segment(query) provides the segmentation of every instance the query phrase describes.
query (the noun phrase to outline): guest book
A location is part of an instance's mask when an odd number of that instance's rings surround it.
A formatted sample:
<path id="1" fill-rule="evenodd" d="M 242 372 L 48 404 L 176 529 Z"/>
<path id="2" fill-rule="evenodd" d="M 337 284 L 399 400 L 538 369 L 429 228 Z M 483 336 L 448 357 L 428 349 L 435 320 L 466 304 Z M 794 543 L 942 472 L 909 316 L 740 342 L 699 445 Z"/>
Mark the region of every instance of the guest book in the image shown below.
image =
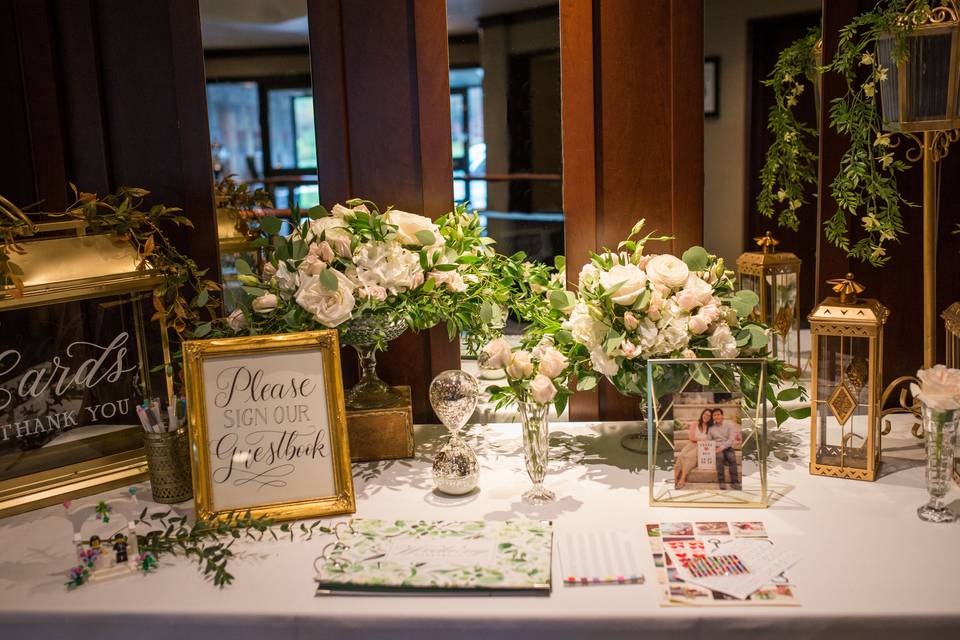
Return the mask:
<path id="1" fill-rule="evenodd" d="M 552 542 L 553 531 L 551 522 L 519 520 L 501 522 L 385 520 L 356 518 L 337 527 L 336 540 L 327 544 L 315 564 L 318 595 L 378 593 L 419 594 L 548 595 L 551 588 Z"/>

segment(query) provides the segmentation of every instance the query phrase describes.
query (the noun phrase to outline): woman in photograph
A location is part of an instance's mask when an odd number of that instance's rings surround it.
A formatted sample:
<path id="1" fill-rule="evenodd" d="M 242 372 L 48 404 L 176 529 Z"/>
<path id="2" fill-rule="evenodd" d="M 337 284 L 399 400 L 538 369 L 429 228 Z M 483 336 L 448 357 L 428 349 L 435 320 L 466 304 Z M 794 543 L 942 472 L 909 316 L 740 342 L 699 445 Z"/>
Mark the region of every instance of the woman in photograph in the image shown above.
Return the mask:
<path id="1" fill-rule="evenodd" d="M 709 439 L 708 432 L 712 422 L 712 411 L 704 408 L 696 425 L 691 425 L 688 429 L 688 441 L 676 455 L 675 474 L 675 487 L 680 490 L 685 486 L 688 473 L 697 467 L 698 450 L 697 441 Z"/>

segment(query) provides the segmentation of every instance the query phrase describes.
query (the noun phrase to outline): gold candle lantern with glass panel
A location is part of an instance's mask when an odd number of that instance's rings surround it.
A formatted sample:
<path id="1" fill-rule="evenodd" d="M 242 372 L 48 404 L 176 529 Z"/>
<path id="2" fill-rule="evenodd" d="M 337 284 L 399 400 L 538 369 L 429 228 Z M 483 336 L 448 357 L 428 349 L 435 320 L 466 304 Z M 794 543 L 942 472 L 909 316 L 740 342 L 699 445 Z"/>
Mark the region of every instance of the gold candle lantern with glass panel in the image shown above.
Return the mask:
<path id="1" fill-rule="evenodd" d="M 947 367 L 954 368 L 960 368 L 960 303 L 953 303 L 941 314 L 944 324 L 946 341 L 945 356 L 944 362 Z"/>
<path id="2" fill-rule="evenodd" d="M 794 253 L 775 251 L 779 243 L 768 230 L 765 235 L 754 239 L 761 250 L 742 254 L 737 260 L 737 269 L 739 288 L 755 292 L 760 299 L 754 314 L 757 320 L 772 327 L 770 346 L 773 355 L 800 370 L 799 281 L 801 261 Z"/>
<path id="3" fill-rule="evenodd" d="M 880 461 L 881 385 L 883 329 L 889 310 L 877 300 L 857 297 L 865 289 L 853 280 L 853 274 L 847 274 L 846 278 L 828 281 L 837 295 L 824 299 L 809 316 L 812 344 L 811 396 L 811 474 L 871 481 L 875 480 Z"/>

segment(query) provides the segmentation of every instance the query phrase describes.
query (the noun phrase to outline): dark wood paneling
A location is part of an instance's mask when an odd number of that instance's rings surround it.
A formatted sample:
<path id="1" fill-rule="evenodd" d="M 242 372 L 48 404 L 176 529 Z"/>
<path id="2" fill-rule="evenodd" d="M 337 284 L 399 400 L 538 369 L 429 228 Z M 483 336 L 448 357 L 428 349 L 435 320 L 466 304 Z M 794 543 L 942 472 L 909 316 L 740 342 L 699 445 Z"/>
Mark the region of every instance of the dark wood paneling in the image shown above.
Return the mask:
<path id="1" fill-rule="evenodd" d="M 38 199 L 42 201 L 41 208 L 52 211 L 61 210 L 67 205 L 67 193 L 63 122 L 57 75 L 54 28 L 47 3 L 28 0 L 17 0 L 15 4 L 15 15 L 22 68 L 23 88 L 28 117 L 28 126 L 34 177 Z"/>
<path id="2" fill-rule="evenodd" d="M 33 169 L 33 152 L 30 141 L 28 116 L 22 77 L 21 60 L 14 6 L 14 0 L 0 0 L 0 96 L 0 121 L 3 127 L 3 151 L 0 155 L 0 193 L 15 203 L 25 205 L 35 202 L 38 198 Z"/>
<path id="3" fill-rule="evenodd" d="M 702 100 L 702 2 L 607 0 L 561 0 L 561 55 L 563 94 L 564 197 L 567 231 L 566 250 L 571 277 L 582 266 L 591 251 L 616 246 L 641 216 L 647 220 L 647 229 L 675 236 L 674 242 L 649 250 L 677 252 L 702 241 L 703 141 Z M 629 419 L 639 416 L 637 399 L 623 397 L 605 382 L 596 395 L 577 394 L 570 405 L 572 419 Z"/>
<path id="4" fill-rule="evenodd" d="M 453 206 L 446 20 L 445 3 L 441 0 L 414 1 L 410 0 L 310 0 L 311 42 L 324 42 L 323 49 L 311 51 L 319 150 L 341 165 L 327 172 L 322 161 L 318 170 L 323 201 L 331 203 L 359 195 L 381 204 L 438 218 Z M 388 351 L 380 356 L 380 374 L 388 383 L 411 385 L 416 421 L 432 420 L 426 392 L 433 375 L 444 369 L 459 367 L 459 346 L 447 340 L 445 328 L 439 327 L 427 333 L 408 333 L 390 344 Z M 345 384 L 351 384 L 354 373 L 345 367 Z"/>

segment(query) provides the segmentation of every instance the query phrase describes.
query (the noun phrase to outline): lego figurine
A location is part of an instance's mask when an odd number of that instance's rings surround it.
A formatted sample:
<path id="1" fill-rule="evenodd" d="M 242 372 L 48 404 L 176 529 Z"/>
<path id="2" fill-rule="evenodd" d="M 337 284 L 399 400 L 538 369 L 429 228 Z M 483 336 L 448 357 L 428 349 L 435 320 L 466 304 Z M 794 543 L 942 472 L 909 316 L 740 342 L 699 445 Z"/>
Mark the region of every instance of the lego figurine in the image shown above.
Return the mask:
<path id="1" fill-rule="evenodd" d="M 115 561 L 117 565 L 120 565 L 128 562 L 128 540 L 126 536 L 118 532 L 113 538 L 113 548 L 116 554 Z"/>

